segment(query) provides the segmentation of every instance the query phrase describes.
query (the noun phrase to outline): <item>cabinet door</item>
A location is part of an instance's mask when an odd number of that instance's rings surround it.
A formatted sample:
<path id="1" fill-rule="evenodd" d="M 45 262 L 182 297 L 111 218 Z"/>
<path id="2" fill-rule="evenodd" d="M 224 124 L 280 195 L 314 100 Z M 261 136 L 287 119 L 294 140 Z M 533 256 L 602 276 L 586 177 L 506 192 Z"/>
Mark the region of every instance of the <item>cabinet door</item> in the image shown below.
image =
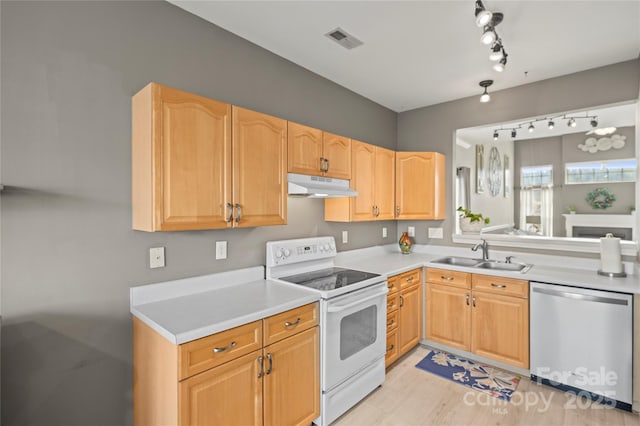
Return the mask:
<path id="1" fill-rule="evenodd" d="M 374 178 L 375 196 L 375 204 L 378 210 L 377 220 L 393 220 L 395 216 L 395 152 L 387 149 L 376 147 L 375 152 L 375 169 Z"/>
<path id="2" fill-rule="evenodd" d="M 328 160 L 328 170 L 325 174 L 326 176 L 345 179 L 351 179 L 352 175 L 351 152 L 351 140 L 348 138 L 333 134 L 324 132 L 323 137 L 323 157 Z"/>
<path id="3" fill-rule="evenodd" d="M 323 174 L 322 169 L 321 158 L 323 155 L 323 132 L 317 129 L 291 122 L 288 122 L 288 172 L 295 173 L 319 176 Z"/>
<path id="4" fill-rule="evenodd" d="M 428 152 L 397 152 L 396 157 L 396 219 L 445 219 L 445 204 L 444 156 L 438 153 Z"/>
<path id="5" fill-rule="evenodd" d="M 315 327 L 265 347 L 264 403 L 264 421 L 266 426 L 291 425 L 307 425 L 320 415 L 319 342 L 318 327 Z"/>
<path id="6" fill-rule="evenodd" d="M 262 425 L 263 383 L 258 376 L 260 369 L 258 358 L 262 351 L 257 351 L 179 382 L 179 407 L 180 425 L 187 426 L 215 425 L 228 426 Z"/>
<path id="7" fill-rule="evenodd" d="M 472 340 L 471 351 L 476 354 L 522 368 L 529 368 L 529 326 L 528 322 L 529 314 L 528 299 L 498 295 L 474 291 L 473 295 L 472 324 Z"/>
<path id="8" fill-rule="evenodd" d="M 400 357 L 418 344 L 421 336 L 422 311 L 421 296 L 421 284 L 418 284 L 401 290 L 400 298 L 398 338 L 399 352 Z"/>
<path id="9" fill-rule="evenodd" d="M 426 338 L 452 347 L 468 351 L 470 350 L 471 313 L 470 306 L 470 290 L 437 284 L 427 283 L 426 290 Z"/>
<path id="10" fill-rule="evenodd" d="M 285 120 L 238 107 L 233 106 L 233 201 L 237 206 L 234 226 L 249 227 L 286 224 L 287 186 L 286 174 L 287 166 L 287 124 Z"/>
<path id="11" fill-rule="evenodd" d="M 358 141 L 352 140 L 352 155 L 353 163 L 351 184 L 358 193 L 356 197 L 350 198 L 352 209 L 352 215 L 351 219 L 354 221 L 365 221 L 374 219 L 373 211 L 374 201 L 375 150 L 375 146 Z"/>
<path id="12" fill-rule="evenodd" d="M 160 231 L 223 228 L 231 225 L 225 221 L 227 214 L 227 204 L 231 197 L 231 105 L 160 85 L 151 83 L 132 98 L 132 185 L 133 229 L 149 231 Z"/>

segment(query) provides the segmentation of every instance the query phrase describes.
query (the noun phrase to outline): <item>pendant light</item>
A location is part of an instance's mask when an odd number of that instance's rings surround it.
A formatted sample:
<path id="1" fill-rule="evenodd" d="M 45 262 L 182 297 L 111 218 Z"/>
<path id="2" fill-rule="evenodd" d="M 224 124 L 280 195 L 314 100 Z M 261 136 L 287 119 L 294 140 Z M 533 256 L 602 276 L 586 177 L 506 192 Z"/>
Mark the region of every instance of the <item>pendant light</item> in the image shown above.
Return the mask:
<path id="1" fill-rule="evenodd" d="M 479 85 L 484 88 L 484 91 L 480 98 L 480 102 L 484 103 L 489 102 L 491 98 L 489 94 L 488 93 L 487 88 L 493 84 L 493 80 L 484 80 L 480 82 L 479 81 Z"/>

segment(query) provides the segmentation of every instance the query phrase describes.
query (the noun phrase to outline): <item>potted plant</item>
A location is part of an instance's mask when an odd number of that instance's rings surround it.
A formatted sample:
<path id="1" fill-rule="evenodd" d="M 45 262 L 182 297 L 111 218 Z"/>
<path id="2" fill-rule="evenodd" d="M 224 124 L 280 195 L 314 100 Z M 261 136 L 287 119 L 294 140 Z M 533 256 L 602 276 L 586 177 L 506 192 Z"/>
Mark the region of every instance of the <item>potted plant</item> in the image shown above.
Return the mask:
<path id="1" fill-rule="evenodd" d="M 574 205 L 569 205 L 567 208 L 568 212 L 571 214 L 576 214 L 576 206 Z"/>
<path id="2" fill-rule="evenodd" d="M 490 218 L 484 216 L 480 213 L 474 213 L 468 209 L 464 209 L 461 205 L 457 210 L 459 212 L 459 219 L 460 227 L 463 232 L 479 232 L 483 226 L 490 223 Z"/>

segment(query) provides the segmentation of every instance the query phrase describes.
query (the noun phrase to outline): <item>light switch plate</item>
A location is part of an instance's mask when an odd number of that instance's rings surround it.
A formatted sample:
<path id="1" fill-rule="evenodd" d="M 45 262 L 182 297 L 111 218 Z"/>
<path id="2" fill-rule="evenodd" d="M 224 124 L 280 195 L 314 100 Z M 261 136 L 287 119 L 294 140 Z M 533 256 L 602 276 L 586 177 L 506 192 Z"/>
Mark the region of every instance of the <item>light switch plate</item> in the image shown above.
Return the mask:
<path id="1" fill-rule="evenodd" d="M 150 248 L 149 255 L 149 268 L 156 268 L 165 267 L 165 247 L 156 247 L 154 248 Z"/>
<path id="2" fill-rule="evenodd" d="M 411 226 L 409 226 L 408 229 L 408 236 L 411 237 L 415 237 L 415 227 Z"/>
<path id="3" fill-rule="evenodd" d="M 342 242 L 343 244 L 347 244 L 348 242 L 348 231 L 342 231 Z"/>
<path id="4" fill-rule="evenodd" d="M 227 257 L 227 241 L 216 241 L 216 260 L 226 259 Z"/>
<path id="5" fill-rule="evenodd" d="M 437 227 L 433 228 L 429 227 L 428 230 L 428 237 L 434 239 L 442 239 L 443 237 L 443 228 L 441 227 Z"/>
<path id="6" fill-rule="evenodd" d="M 387 227 L 383 227 L 382 230 L 382 238 L 387 238 L 388 234 L 388 232 Z"/>

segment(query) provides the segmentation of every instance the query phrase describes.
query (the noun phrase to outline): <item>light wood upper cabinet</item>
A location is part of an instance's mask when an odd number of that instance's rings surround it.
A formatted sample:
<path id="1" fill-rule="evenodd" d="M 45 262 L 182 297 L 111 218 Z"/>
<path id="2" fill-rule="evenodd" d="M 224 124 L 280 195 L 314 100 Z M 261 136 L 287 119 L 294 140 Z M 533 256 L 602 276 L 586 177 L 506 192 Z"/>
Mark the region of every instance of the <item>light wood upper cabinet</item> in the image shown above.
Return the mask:
<path id="1" fill-rule="evenodd" d="M 346 179 L 350 179 L 352 175 L 351 150 L 351 139 L 341 136 L 326 132 L 323 132 L 323 157 L 327 160 L 325 176 Z"/>
<path id="2" fill-rule="evenodd" d="M 432 220 L 439 219 L 445 219 L 445 158 L 443 154 L 432 152 L 396 152 L 396 219 L 428 219 Z"/>
<path id="3" fill-rule="evenodd" d="M 357 197 L 329 199 L 325 200 L 325 220 L 343 222 L 381 220 L 392 220 L 394 216 L 394 202 L 395 152 L 359 141 L 351 140 L 351 185 L 358 193 Z"/>
<path id="4" fill-rule="evenodd" d="M 292 122 L 288 122 L 288 172 L 311 175 L 347 179 L 351 179 L 351 142 L 349 138 L 333 134 Z"/>
<path id="5" fill-rule="evenodd" d="M 287 144 L 286 121 L 276 118 L 154 83 L 150 83 L 132 98 L 132 189 L 133 229 L 145 231 L 167 231 L 245 227 L 285 224 L 287 195 L 286 174 Z"/>
<path id="6" fill-rule="evenodd" d="M 135 95 L 132 100 L 132 187 L 133 229 L 148 231 L 160 231 L 223 228 L 227 227 L 227 204 L 231 198 L 231 105 L 160 85 L 152 82 Z"/>
<path id="7" fill-rule="evenodd" d="M 233 106 L 233 196 L 235 211 L 234 226 L 249 227 L 286 224 L 287 195 L 288 191 L 286 174 L 287 166 L 287 124 L 286 120 L 238 107 Z"/>

